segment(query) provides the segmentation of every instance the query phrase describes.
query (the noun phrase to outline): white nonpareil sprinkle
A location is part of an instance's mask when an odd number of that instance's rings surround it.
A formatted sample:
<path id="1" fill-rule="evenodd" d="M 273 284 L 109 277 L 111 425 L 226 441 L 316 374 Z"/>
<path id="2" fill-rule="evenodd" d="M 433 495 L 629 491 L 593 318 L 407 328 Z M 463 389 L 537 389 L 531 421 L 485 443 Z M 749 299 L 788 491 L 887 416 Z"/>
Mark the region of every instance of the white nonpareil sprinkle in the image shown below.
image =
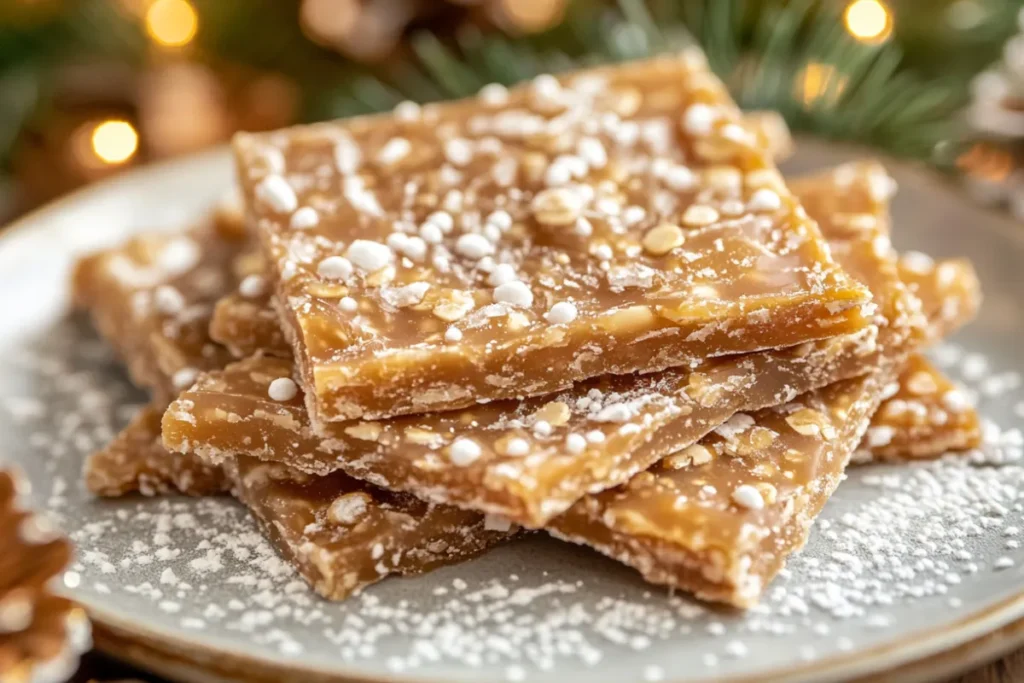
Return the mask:
<path id="1" fill-rule="evenodd" d="M 502 209 L 500 209 L 493 212 L 487 216 L 485 223 L 489 225 L 493 225 L 503 232 L 509 229 L 513 224 L 513 218 L 508 212 Z"/>
<path id="2" fill-rule="evenodd" d="M 604 442 L 606 438 L 604 433 L 599 430 L 593 430 L 588 432 L 585 436 L 586 439 L 589 443 L 596 444 Z"/>
<path id="3" fill-rule="evenodd" d="M 869 174 L 869 191 L 872 199 L 877 202 L 885 202 L 891 199 L 895 195 L 898 190 L 898 184 L 892 177 L 883 171 L 879 171 Z"/>
<path id="4" fill-rule="evenodd" d="M 941 399 L 943 406 L 952 413 L 961 413 L 971 408 L 971 404 L 964 392 L 960 391 L 955 388 L 944 393 Z"/>
<path id="5" fill-rule="evenodd" d="M 557 78 L 549 74 L 542 74 L 535 77 L 530 85 L 534 95 L 543 100 L 556 100 L 559 96 L 561 92 L 561 86 Z"/>
<path id="6" fill-rule="evenodd" d="M 508 456 L 523 456 L 529 453 L 530 449 L 529 442 L 521 438 L 514 438 L 508 441 L 505 451 Z"/>
<path id="7" fill-rule="evenodd" d="M 277 213 L 291 213 L 298 207 L 298 200 L 295 192 L 284 177 L 275 174 L 264 177 L 255 188 L 256 199 Z"/>
<path id="8" fill-rule="evenodd" d="M 720 134 L 724 139 L 743 144 L 752 144 L 752 137 L 750 133 L 740 125 L 732 123 L 728 123 L 721 128 Z"/>
<path id="9" fill-rule="evenodd" d="M 504 284 L 518 280 L 518 277 L 514 267 L 509 264 L 502 263 L 497 265 L 494 269 L 488 276 L 488 283 L 493 287 L 497 287 Z"/>
<path id="10" fill-rule="evenodd" d="M 538 436 L 546 437 L 551 435 L 553 429 L 550 423 L 544 420 L 538 420 L 533 426 L 534 433 Z"/>
<path id="11" fill-rule="evenodd" d="M 570 302 L 556 302 L 545 315 L 545 319 L 552 324 L 566 324 L 575 320 L 578 315 L 578 311 L 575 305 Z"/>
<path id="12" fill-rule="evenodd" d="M 160 314 L 169 316 L 178 314 L 182 312 L 186 305 L 186 300 L 179 290 L 172 286 L 166 285 L 157 288 L 154 292 L 154 304 L 156 309 Z"/>
<path id="13" fill-rule="evenodd" d="M 449 449 L 449 457 L 452 463 L 460 467 L 469 465 L 475 461 L 482 455 L 482 451 L 479 445 L 471 439 L 465 438 L 459 438 L 452 443 Z"/>
<path id="14" fill-rule="evenodd" d="M 358 239 L 354 241 L 346 251 L 346 256 L 355 267 L 367 273 L 373 273 L 391 264 L 395 256 L 393 251 L 387 245 L 374 241 Z"/>
<path id="15" fill-rule="evenodd" d="M 394 107 L 393 112 L 397 119 L 405 121 L 413 121 L 417 120 L 421 117 L 422 109 L 420 105 L 408 100 L 406 100 L 399 103 Z"/>
<path id="16" fill-rule="evenodd" d="M 533 302 L 533 294 L 528 285 L 518 280 L 499 285 L 494 290 L 494 301 L 520 307 L 529 307 Z"/>
<path id="17" fill-rule="evenodd" d="M 697 185 L 697 177 L 687 166 L 675 165 L 666 170 L 662 178 L 665 184 L 670 188 L 677 191 L 686 191 L 691 189 Z"/>
<path id="18" fill-rule="evenodd" d="M 889 445 L 895 435 L 895 429 L 887 425 L 870 426 L 866 434 L 867 445 L 872 448 L 876 448 Z"/>
<path id="19" fill-rule="evenodd" d="M 472 233 L 468 233 L 460 236 L 456 242 L 455 247 L 455 252 L 464 257 L 474 260 L 478 260 L 486 256 L 494 253 L 494 246 L 483 235 Z"/>
<path id="20" fill-rule="evenodd" d="M 428 244 L 438 244 L 442 242 L 443 238 L 443 233 L 440 227 L 436 224 L 428 221 L 420 226 L 419 233 L 424 242 Z"/>
<path id="21" fill-rule="evenodd" d="M 490 106 L 500 106 L 508 101 L 508 91 L 505 86 L 497 83 L 491 83 L 482 87 L 478 95 L 482 102 Z"/>
<path id="22" fill-rule="evenodd" d="M 922 252 L 910 250 L 903 253 L 900 259 L 901 265 L 918 274 L 924 275 L 929 273 L 935 268 L 935 262 L 930 256 Z"/>
<path id="23" fill-rule="evenodd" d="M 463 138 L 456 138 L 446 142 L 444 146 L 444 151 L 446 159 L 453 164 L 460 167 L 465 166 L 473 160 L 474 152 L 471 143 L 467 140 Z"/>
<path id="24" fill-rule="evenodd" d="M 451 343 L 456 343 L 462 340 L 463 334 L 461 330 L 454 326 L 450 326 L 446 331 L 444 337 L 446 342 Z"/>
<path id="25" fill-rule="evenodd" d="M 446 234 L 452 231 L 454 227 L 454 220 L 451 214 L 446 211 L 437 211 L 432 213 L 427 217 L 426 222 L 437 226 L 442 232 Z"/>
<path id="26" fill-rule="evenodd" d="M 338 141 L 335 146 L 334 153 L 335 163 L 340 173 L 344 175 L 350 175 L 357 172 L 362 162 L 362 156 L 360 148 L 356 145 L 354 141 L 347 137 Z"/>
<path id="27" fill-rule="evenodd" d="M 712 106 L 702 103 L 696 103 L 688 107 L 683 117 L 683 125 L 685 132 L 695 136 L 708 136 L 713 130 L 713 126 L 715 122 L 719 117 L 719 113 Z"/>
<path id="28" fill-rule="evenodd" d="M 411 144 L 406 138 L 397 137 L 389 140 L 379 151 L 377 157 L 377 161 L 382 164 L 388 166 L 398 163 L 408 155 L 411 151 Z"/>
<path id="29" fill-rule="evenodd" d="M 246 298 L 256 298 L 260 296 L 264 293 L 266 284 L 265 280 L 261 275 L 253 274 L 245 277 L 239 285 L 239 293 Z"/>
<path id="30" fill-rule="evenodd" d="M 580 454 L 586 449 L 587 441 L 582 435 L 575 433 L 570 433 L 566 438 L 566 449 L 571 454 Z"/>
<path id="31" fill-rule="evenodd" d="M 428 249 L 426 241 L 417 236 L 413 236 L 406 239 L 402 246 L 401 253 L 410 259 L 416 262 L 420 262 L 426 257 Z"/>
<path id="32" fill-rule="evenodd" d="M 178 370 L 172 377 L 172 383 L 176 389 L 183 390 L 193 385 L 198 377 L 199 373 L 198 369 L 188 367 Z"/>
<path id="33" fill-rule="evenodd" d="M 268 388 L 268 395 L 272 400 L 282 402 L 288 401 L 294 398 L 298 392 L 297 384 L 290 378 L 285 377 L 275 379 L 271 382 Z"/>
<path id="34" fill-rule="evenodd" d="M 593 233 L 593 226 L 591 222 L 584 217 L 579 217 L 575 223 L 573 230 L 576 235 L 583 237 L 590 237 Z"/>
<path id="35" fill-rule="evenodd" d="M 778 193 L 771 189 L 767 188 L 762 188 L 755 191 L 748 202 L 747 207 L 750 211 L 758 212 L 759 211 L 775 211 L 780 209 L 782 205 L 781 198 Z"/>
<path id="36" fill-rule="evenodd" d="M 731 497 L 733 502 L 742 507 L 752 510 L 760 510 L 764 508 L 765 504 L 764 500 L 759 490 L 753 486 L 745 484 L 739 486 L 732 492 Z"/>
<path id="37" fill-rule="evenodd" d="M 608 159 L 607 153 L 603 145 L 599 139 L 591 137 L 584 137 L 579 142 L 577 146 L 577 154 L 590 168 L 597 169 L 602 169 L 607 165 Z"/>
<path id="38" fill-rule="evenodd" d="M 304 230 L 309 229 L 318 225 L 320 218 L 318 212 L 310 206 L 302 207 L 295 211 L 290 220 L 290 228 L 297 230 Z"/>
<path id="39" fill-rule="evenodd" d="M 324 259 L 318 264 L 317 269 L 318 274 L 323 277 L 334 280 L 347 280 L 353 273 L 353 267 L 351 262 L 344 257 L 338 256 L 331 256 Z"/>
<path id="40" fill-rule="evenodd" d="M 626 224 L 626 225 L 631 227 L 644 220 L 646 216 L 646 212 L 642 207 L 633 205 L 626 208 L 622 215 L 622 219 Z"/>

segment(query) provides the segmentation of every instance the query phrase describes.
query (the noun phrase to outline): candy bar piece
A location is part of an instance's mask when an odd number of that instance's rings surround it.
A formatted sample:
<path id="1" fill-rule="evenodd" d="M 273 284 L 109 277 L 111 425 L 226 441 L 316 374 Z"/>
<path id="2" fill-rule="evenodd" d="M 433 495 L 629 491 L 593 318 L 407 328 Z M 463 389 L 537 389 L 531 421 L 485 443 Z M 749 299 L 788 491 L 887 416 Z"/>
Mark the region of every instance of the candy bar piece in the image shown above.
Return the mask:
<path id="1" fill-rule="evenodd" d="M 216 306 L 210 328 L 211 337 L 228 348 L 236 358 L 242 359 L 260 353 L 283 357 L 291 355 L 291 348 L 283 334 L 277 314 L 271 307 L 271 291 L 262 275 L 262 265 L 259 271 L 254 270 L 249 278 L 241 280 L 238 290 L 223 298 Z M 759 142 L 775 160 L 779 160 L 789 156 L 793 150 L 793 141 L 786 122 L 776 111 L 753 111 L 744 113 L 741 125 L 757 136 Z M 880 165 L 874 164 L 870 170 L 878 178 L 873 182 L 848 182 L 844 192 L 863 192 L 876 188 L 879 193 L 893 186 L 892 181 Z M 851 203 L 863 212 L 869 203 L 861 196 Z M 888 209 L 883 205 L 875 208 L 881 214 Z M 249 258 L 260 259 L 259 253 L 252 253 Z"/>
<path id="2" fill-rule="evenodd" d="M 260 353 L 282 357 L 291 357 L 291 350 L 283 335 L 277 314 L 271 306 L 268 296 L 247 296 L 240 293 L 233 293 L 218 301 L 209 328 L 211 338 L 227 347 L 235 358 L 243 358 Z"/>
<path id="3" fill-rule="evenodd" d="M 979 281 L 971 263 L 964 259 L 949 259 L 937 262 L 926 254 L 916 251 L 910 251 L 902 254 L 899 263 L 900 276 L 921 300 L 923 311 L 932 323 L 929 335 L 934 341 L 951 333 L 965 320 L 973 318 L 980 307 L 982 295 Z"/>
<path id="4" fill-rule="evenodd" d="M 553 393 L 590 377 L 686 366 L 713 356 L 792 346 L 863 329 L 869 293 L 834 263 L 820 233 L 773 167 L 759 137 L 741 126 L 741 115 L 699 57 L 690 53 L 533 81 L 511 90 L 490 86 L 473 100 L 423 106 L 403 105 L 395 113 L 236 138 L 235 149 L 249 218 L 266 252 L 283 329 L 292 346 L 313 424 L 456 409 L 480 402 Z"/>
<path id="5" fill-rule="evenodd" d="M 893 342 L 911 335 L 919 322 L 914 301 L 897 277 L 895 256 L 885 239 L 875 241 L 873 232 L 823 221 L 823 228 L 833 237 L 832 247 L 847 268 L 876 292 L 879 325 L 839 339 L 806 344 L 796 348 L 703 361 L 695 367 L 642 376 L 606 376 L 585 382 L 564 393 L 520 402 L 500 401 L 463 410 L 374 421 L 328 424 L 319 433 L 312 429 L 290 359 L 257 356 L 204 376 L 169 408 L 163 422 L 165 445 L 175 452 L 194 452 L 215 465 L 227 456 L 244 455 L 278 462 L 321 475 L 338 469 L 387 488 L 409 492 L 430 501 L 467 507 L 507 518 L 529 527 L 540 527 L 585 495 L 622 483 L 670 453 L 691 444 L 739 411 L 779 404 L 815 387 L 872 370 L 883 353 L 877 339 L 883 334 Z M 804 194 L 814 205 L 816 194 L 837 191 L 829 177 L 805 183 Z"/>
<path id="6" fill-rule="evenodd" d="M 244 237 L 232 222 L 208 220 L 188 232 L 143 234 L 121 246 L 86 257 L 77 264 L 73 277 L 73 296 L 77 305 L 89 311 L 97 328 L 123 359 L 135 384 L 150 391 L 156 402 L 165 405 L 183 388 L 189 386 L 200 371 L 221 367 L 231 358 L 226 350 L 211 341 L 207 331 L 214 303 L 234 287 L 231 263 L 244 242 Z"/>
<path id="7" fill-rule="evenodd" d="M 898 381 L 898 389 L 894 395 L 883 402 L 873 418 L 857 459 L 879 459 L 934 458 L 951 451 L 960 451 L 978 447 L 981 442 L 980 418 L 964 394 L 924 356 L 914 355 L 903 369 Z"/>
<path id="8" fill-rule="evenodd" d="M 242 276 L 247 261 L 240 256 L 247 241 L 238 210 L 223 202 L 209 218 L 187 232 L 143 234 L 120 246 L 86 257 L 77 264 L 73 278 L 73 297 L 79 306 L 89 311 L 99 331 L 113 346 L 127 366 L 134 383 L 150 391 L 154 399 L 110 445 L 87 458 L 84 469 L 86 486 L 99 496 L 119 496 L 135 491 L 154 496 L 176 490 L 191 495 L 205 495 L 225 490 L 226 483 L 219 469 L 191 455 L 168 455 L 159 443 L 159 421 L 164 408 L 182 388 L 191 384 L 200 371 L 221 367 L 231 358 L 227 350 L 210 340 L 208 331 L 214 303 L 232 289 Z"/>
<path id="9" fill-rule="evenodd" d="M 4 549 L 0 562 L 0 681 L 7 683 L 64 681 L 70 679 L 77 667 L 79 656 L 90 647 L 90 625 L 84 610 L 68 599 L 53 592 L 55 579 L 64 571 L 73 554 L 71 543 L 57 532 L 50 521 L 23 508 L 20 496 L 30 485 L 17 470 L 0 469 L 0 548 Z"/>
<path id="10" fill-rule="evenodd" d="M 846 465 L 867 428 L 892 371 L 888 369 L 818 389 L 789 403 L 750 414 L 740 413 L 701 442 L 663 460 L 658 466 L 638 475 L 622 487 L 583 500 L 549 526 L 549 531 L 560 538 L 589 546 L 640 571 L 647 580 L 692 592 L 703 599 L 747 608 L 756 604 L 768 583 L 781 568 L 787 556 L 804 545 L 810 525 L 840 481 Z"/>
<path id="11" fill-rule="evenodd" d="M 442 565 L 462 561 L 510 537 L 516 532 L 506 521 L 489 519 L 478 513 L 428 504 L 408 495 L 392 493 L 357 481 L 338 471 L 325 477 L 308 476 L 277 464 L 242 457 L 229 459 L 224 463 L 236 496 L 251 510 L 281 553 L 290 559 L 309 584 L 325 598 L 339 600 L 391 574 L 407 575 L 425 572 Z"/>
<path id="12" fill-rule="evenodd" d="M 193 454 L 169 453 L 161 444 L 160 421 L 164 407 L 151 405 L 141 409 L 129 425 L 105 448 L 92 454 L 87 458 L 84 469 L 86 486 L 94 494 L 107 497 L 115 497 L 136 492 L 149 496 L 168 494 L 175 491 L 194 496 L 203 496 L 226 492 L 228 483 L 219 467 L 208 464 Z"/>
<path id="13" fill-rule="evenodd" d="M 341 599 L 357 589 L 391 575 L 423 572 L 440 565 L 459 561 L 511 536 L 516 531 L 506 522 L 450 507 L 429 505 L 407 495 L 390 493 L 338 473 L 318 478 L 275 464 L 268 464 L 249 458 L 228 459 L 224 468 L 208 466 L 194 456 L 167 452 L 160 442 L 160 412 L 146 407 L 109 448 L 91 456 L 87 465 L 87 485 L 99 495 L 116 496 L 138 490 L 147 496 L 177 491 L 191 495 L 208 495 L 230 490 L 252 511 L 276 545 L 318 592 L 329 599 Z"/>
<path id="14" fill-rule="evenodd" d="M 243 358 L 260 353 L 291 358 L 291 349 L 284 337 L 279 319 L 271 304 L 272 288 L 266 277 L 266 263 L 258 249 L 248 249 L 238 258 L 244 265 L 245 271 L 240 278 L 236 289 L 228 293 L 216 304 L 209 326 L 210 337 L 230 350 L 234 358 Z"/>
<path id="15" fill-rule="evenodd" d="M 813 391 L 789 403 L 750 414 L 740 412 L 704 440 L 669 457 L 621 487 L 585 498 L 547 527 L 556 536 L 590 546 L 640 571 L 648 580 L 688 590 L 705 599 L 746 607 L 756 604 L 767 584 L 782 567 L 787 556 L 804 544 L 812 521 L 838 484 L 845 469 L 883 400 L 901 390 L 896 380 L 909 352 L 934 339 L 938 332 L 959 326 L 974 310 L 979 293 L 973 269 L 957 268 L 955 276 L 914 278 L 914 288 L 931 314 L 923 335 L 893 336 L 892 328 L 882 327 L 877 341 L 885 353 L 876 372 Z M 922 366 L 911 360 L 908 378 Z"/>

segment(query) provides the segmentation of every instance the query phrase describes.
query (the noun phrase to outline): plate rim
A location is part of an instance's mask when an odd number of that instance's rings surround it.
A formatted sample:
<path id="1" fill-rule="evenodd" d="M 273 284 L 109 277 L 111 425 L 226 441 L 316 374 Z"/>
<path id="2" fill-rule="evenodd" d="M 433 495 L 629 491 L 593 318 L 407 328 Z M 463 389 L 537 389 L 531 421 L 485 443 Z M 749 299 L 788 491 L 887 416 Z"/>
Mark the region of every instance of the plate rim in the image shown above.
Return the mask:
<path id="1" fill-rule="evenodd" d="M 728 678 L 737 683 L 766 683 L 770 681 L 820 681 L 861 680 L 871 675 L 898 674 L 901 681 L 921 681 L 935 675 L 953 675 L 997 658 L 1024 644 L 1024 585 L 1017 594 L 949 623 L 866 648 L 802 664 L 785 666 L 756 675 Z M 330 669 L 295 661 L 287 663 L 232 647 L 213 647 L 167 628 L 135 623 L 95 602 L 76 595 L 61 584 L 57 590 L 84 607 L 100 636 L 96 640 L 96 648 L 113 657 L 150 668 L 155 673 L 185 680 L 178 676 L 186 666 L 189 677 L 206 670 L 200 660 L 205 659 L 225 673 L 224 660 L 237 672 L 248 666 L 269 675 L 302 674 L 317 680 L 350 683 L 431 683 L 441 679 L 398 677 L 376 674 L 369 678 L 363 673 Z M 231 152 L 229 145 L 219 145 L 208 150 L 129 169 L 61 196 L 5 224 L 0 231 L 0 250 L 16 236 L 41 227 L 52 216 L 130 182 L 145 184 L 149 178 L 174 173 L 178 169 L 214 163 Z M 1018 242 L 1024 243 L 1024 235 L 1007 214 L 982 205 L 967 196 L 964 188 L 937 171 L 918 163 L 891 158 L 861 147 L 797 136 L 797 147 L 806 150 L 824 149 L 849 159 L 877 158 L 889 169 L 899 169 L 899 174 L 958 195 L 992 218 L 993 227 Z M 243 678 L 219 676 L 215 671 L 211 681 L 239 681 Z"/>

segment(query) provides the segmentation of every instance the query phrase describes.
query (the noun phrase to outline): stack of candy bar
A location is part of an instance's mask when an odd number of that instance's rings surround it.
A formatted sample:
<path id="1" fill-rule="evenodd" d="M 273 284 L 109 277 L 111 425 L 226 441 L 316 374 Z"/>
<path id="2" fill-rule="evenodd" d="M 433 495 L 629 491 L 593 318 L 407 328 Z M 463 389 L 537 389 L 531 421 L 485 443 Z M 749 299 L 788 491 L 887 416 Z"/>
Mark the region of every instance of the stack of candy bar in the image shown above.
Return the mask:
<path id="1" fill-rule="evenodd" d="M 894 252 L 888 208 L 895 184 L 878 163 L 862 162 L 786 182 L 771 157 L 787 141 L 773 119 L 743 117 L 698 54 L 688 53 L 536 80 L 516 87 L 487 86 L 473 100 L 421 106 L 405 103 L 392 113 L 236 138 L 235 149 L 244 211 L 221 208 L 181 234 L 150 234 L 80 262 L 74 292 L 154 401 L 109 447 L 88 459 L 86 481 L 98 495 L 179 491 L 197 496 L 229 491 L 248 507 L 278 548 L 321 595 L 338 600 L 390 574 L 409 574 L 465 559 L 517 534 L 538 530 L 588 546 L 637 569 L 649 580 L 737 606 L 754 605 L 790 553 L 799 548 L 851 460 L 924 458 L 978 443 L 978 419 L 962 394 L 918 353 L 971 318 L 980 300 L 971 265 Z"/>

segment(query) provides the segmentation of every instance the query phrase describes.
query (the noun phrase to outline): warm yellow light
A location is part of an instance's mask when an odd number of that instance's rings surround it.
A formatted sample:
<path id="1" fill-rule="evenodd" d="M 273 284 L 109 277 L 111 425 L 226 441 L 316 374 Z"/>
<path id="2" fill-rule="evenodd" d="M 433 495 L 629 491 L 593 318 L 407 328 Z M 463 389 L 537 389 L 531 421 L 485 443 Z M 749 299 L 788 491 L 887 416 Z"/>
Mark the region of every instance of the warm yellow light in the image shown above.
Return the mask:
<path id="1" fill-rule="evenodd" d="M 847 31 L 858 41 L 869 43 L 879 43 L 885 41 L 890 35 L 892 31 L 892 14 L 888 7 L 880 0 L 854 0 L 845 8 L 844 21 Z"/>
<path id="2" fill-rule="evenodd" d="M 154 42 L 167 47 L 180 47 L 189 43 L 196 35 L 198 28 L 198 16 L 192 4 L 187 0 L 155 0 L 150 6 L 146 13 L 145 22 L 147 32 Z"/>
<path id="3" fill-rule="evenodd" d="M 803 69 L 796 82 L 796 96 L 806 107 L 822 101 L 828 104 L 833 104 L 845 89 L 847 78 L 837 72 L 834 66 L 816 62 L 811 62 Z"/>
<path id="4" fill-rule="evenodd" d="M 139 137 L 135 129 L 129 122 L 122 120 L 110 120 L 97 124 L 93 130 L 90 138 L 92 150 L 96 157 L 106 164 L 122 164 L 134 156 L 138 149 Z"/>

